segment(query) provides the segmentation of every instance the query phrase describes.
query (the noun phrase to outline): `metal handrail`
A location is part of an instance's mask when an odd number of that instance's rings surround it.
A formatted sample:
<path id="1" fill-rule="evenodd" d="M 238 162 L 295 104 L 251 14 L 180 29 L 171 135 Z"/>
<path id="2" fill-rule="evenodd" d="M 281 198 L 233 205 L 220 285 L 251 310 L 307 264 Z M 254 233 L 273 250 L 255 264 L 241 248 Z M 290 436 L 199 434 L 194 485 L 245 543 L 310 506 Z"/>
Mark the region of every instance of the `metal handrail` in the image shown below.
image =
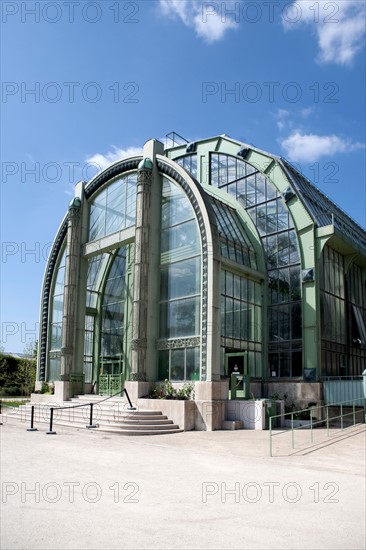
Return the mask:
<path id="1" fill-rule="evenodd" d="M 127 398 L 129 405 L 128 410 L 136 410 L 136 407 L 133 407 L 132 403 L 126 388 L 123 389 L 112 395 L 95 402 L 86 403 L 68 406 L 60 406 L 50 407 L 50 421 L 49 430 L 45 433 L 54 435 L 57 433 L 53 429 L 53 422 L 54 410 L 62 410 L 78 408 L 85 407 L 90 407 L 89 425 L 85 427 L 89 429 L 98 427 L 93 422 L 93 409 L 94 405 L 97 405 L 121 394 L 124 392 Z M 34 411 L 35 407 L 33 404 L 31 407 L 31 419 L 30 428 L 27 429 L 27 431 L 38 431 L 34 426 Z M 15 408 L 10 405 L 4 404 L 0 399 L 0 415 L 1 413 L 1 407 L 4 406 L 10 408 Z M 0 425 L 2 425 L 1 421 Z"/>
<path id="2" fill-rule="evenodd" d="M 277 435 L 281 435 L 287 433 L 291 430 L 292 448 L 293 450 L 295 447 L 295 442 L 294 431 L 310 427 L 311 433 L 311 441 L 313 444 L 313 426 L 326 423 L 327 431 L 327 435 L 329 438 L 329 420 L 341 419 L 341 430 L 343 430 L 343 418 L 352 415 L 353 417 L 353 427 L 356 423 L 356 416 L 355 403 L 360 399 L 355 399 L 353 400 L 349 400 L 342 402 L 320 406 L 315 406 L 278 415 L 269 416 L 269 428 L 270 440 L 269 444 L 270 448 L 270 457 L 273 457 L 272 438 Z M 277 418 L 283 418 L 286 416 L 291 416 L 291 428 L 277 432 L 273 435 L 272 431 L 272 419 Z M 305 420 L 306 424 L 303 426 L 294 427 L 293 425 L 294 415 L 305 412 L 310 411 L 310 418 Z M 313 415 L 314 409 L 320 410 L 322 409 L 326 409 L 326 418 L 322 420 L 313 421 Z M 335 416 L 329 417 L 329 407 L 341 407 L 341 414 Z M 352 407 L 352 412 L 343 413 L 343 407 L 348 405 Z M 366 423 L 366 399 L 365 399 L 363 408 L 364 412 L 364 423 Z"/>
<path id="3" fill-rule="evenodd" d="M 97 405 L 114 397 L 124 392 L 126 396 L 129 403 L 128 410 L 136 410 L 136 407 L 133 407 L 127 390 L 124 388 L 113 395 L 112 395 L 93 403 L 93 402 L 89 403 L 70 406 L 66 406 L 50 407 L 50 420 L 49 431 L 45 433 L 49 435 L 54 435 L 57 433 L 53 429 L 53 414 L 54 410 L 58 410 L 78 408 L 88 406 L 90 406 L 90 411 L 89 424 L 85 427 L 89 429 L 95 428 L 98 426 L 95 424 L 93 424 L 93 409 L 94 405 Z"/>
<path id="4" fill-rule="evenodd" d="M 19 410 L 19 407 L 24 405 L 24 403 L 23 403 L 17 407 L 13 405 L 9 405 L 5 403 L 0 399 L 0 414 L 2 414 L 2 407 L 5 407 Z M 36 427 L 35 429 L 34 426 L 34 405 L 32 405 L 31 410 L 31 421 L 30 428 L 27 429 L 27 431 L 37 431 Z M 2 421 L 1 423 L 0 421 L 0 425 L 3 425 Z"/>

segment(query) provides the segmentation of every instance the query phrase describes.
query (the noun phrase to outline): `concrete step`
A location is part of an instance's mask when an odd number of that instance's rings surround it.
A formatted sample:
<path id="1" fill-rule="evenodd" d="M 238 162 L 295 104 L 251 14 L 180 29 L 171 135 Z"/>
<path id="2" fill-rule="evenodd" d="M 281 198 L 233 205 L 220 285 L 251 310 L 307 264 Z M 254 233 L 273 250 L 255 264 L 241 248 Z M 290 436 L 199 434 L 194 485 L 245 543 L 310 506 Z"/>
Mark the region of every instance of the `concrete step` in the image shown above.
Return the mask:
<path id="1" fill-rule="evenodd" d="M 93 423 L 96 427 L 91 429 L 125 435 L 151 435 L 158 434 L 179 433 L 183 431 L 175 424 L 159 411 L 150 410 L 138 411 L 123 411 L 123 414 L 117 413 L 108 407 L 101 407 L 99 410 L 95 408 L 93 416 Z M 90 408 L 84 407 L 70 408 L 70 400 L 63 405 L 69 409 L 54 409 L 53 431 L 57 431 L 57 426 L 63 426 L 71 428 L 87 428 L 89 423 L 89 416 Z M 23 406 L 7 410 L 5 414 L 9 419 L 20 420 L 30 426 L 31 412 L 32 405 L 28 404 Z M 38 423 L 49 425 L 50 419 L 50 411 L 51 405 L 42 404 L 35 404 L 34 425 L 36 428 Z"/>
<path id="2" fill-rule="evenodd" d="M 95 410 L 93 414 L 93 422 L 106 423 L 117 422 L 117 423 L 154 425 L 159 423 L 168 424 L 172 422 L 167 416 L 158 411 L 152 411 L 146 415 L 144 411 L 137 411 L 127 414 L 121 414 L 113 411 Z M 77 422 L 88 423 L 90 416 L 90 409 L 85 409 L 80 408 L 76 409 L 54 409 L 54 421 Z M 43 421 L 49 422 L 50 416 L 50 408 L 43 405 L 39 408 L 35 407 L 34 418 L 34 422 Z M 31 418 L 31 406 L 22 406 L 5 413 L 14 416 L 21 416 L 23 420 Z"/>
<path id="3" fill-rule="evenodd" d="M 185 430 L 179 428 L 167 430 L 157 430 L 151 429 L 138 431 L 134 430 L 130 430 L 120 429 L 116 430 L 110 429 L 107 430 L 101 427 L 97 429 L 100 431 L 117 434 L 131 436 L 140 436 L 161 435 L 181 433 Z"/>

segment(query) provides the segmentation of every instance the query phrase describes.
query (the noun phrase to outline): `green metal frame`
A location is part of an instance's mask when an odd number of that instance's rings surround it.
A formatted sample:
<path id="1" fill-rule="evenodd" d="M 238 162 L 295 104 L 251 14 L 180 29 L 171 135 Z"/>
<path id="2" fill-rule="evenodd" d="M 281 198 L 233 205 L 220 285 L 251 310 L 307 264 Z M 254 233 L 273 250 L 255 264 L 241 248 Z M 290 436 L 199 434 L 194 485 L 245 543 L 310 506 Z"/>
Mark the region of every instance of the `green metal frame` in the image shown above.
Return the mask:
<path id="1" fill-rule="evenodd" d="M 329 429 L 329 420 L 340 419 L 342 432 L 344 428 L 343 418 L 352 415 L 353 425 L 354 427 L 356 424 L 356 402 L 359 400 L 351 400 L 340 403 L 332 404 L 319 407 L 304 409 L 281 415 L 274 415 L 269 417 L 269 453 L 270 457 L 273 457 L 273 445 L 272 440 L 274 436 L 283 434 L 291 431 L 291 445 L 292 449 L 295 449 L 295 431 L 305 428 L 310 430 L 310 435 L 311 443 L 313 443 L 313 427 L 320 424 L 321 425 L 325 423 L 328 437 L 330 436 Z M 281 430 L 273 434 L 272 427 L 272 419 L 282 418 L 286 416 L 289 416 L 291 420 L 291 427 L 286 430 Z M 310 418 L 305 425 L 294 427 L 294 415 L 305 412 L 309 410 Z M 314 409 L 321 411 L 325 408 L 325 419 L 319 420 L 315 420 L 313 415 Z M 340 415 L 329 417 L 329 407 L 340 407 Z M 366 423 L 366 398 L 363 405 L 363 422 Z M 352 408 L 351 412 L 343 413 L 343 407 Z"/>
<path id="2" fill-rule="evenodd" d="M 237 376 L 234 374 L 231 375 L 231 382 L 230 399 L 248 399 L 250 394 L 250 377 L 248 373 L 248 351 L 241 351 L 243 352 L 231 353 L 225 353 L 225 372 L 228 373 L 228 359 L 231 357 L 243 357 L 243 389 L 242 391 L 244 395 L 239 397 L 237 394 Z"/>
<path id="3" fill-rule="evenodd" d="M 123 373 L 115 375 L 100 375 L 99 380 L 99 395 L 113 395 L 119 392 L 123 391 L 125 384 L 125 378 Z"/>

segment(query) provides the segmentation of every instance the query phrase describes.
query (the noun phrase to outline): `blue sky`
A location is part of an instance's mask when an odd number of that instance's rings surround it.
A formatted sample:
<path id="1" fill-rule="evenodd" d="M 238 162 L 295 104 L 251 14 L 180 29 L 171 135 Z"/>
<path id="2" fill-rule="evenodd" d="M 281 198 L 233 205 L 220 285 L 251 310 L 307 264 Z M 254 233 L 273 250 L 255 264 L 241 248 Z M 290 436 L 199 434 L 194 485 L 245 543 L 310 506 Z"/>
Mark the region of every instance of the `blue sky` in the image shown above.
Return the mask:
<path id="1" fill-rule="evenodd" d="M 134 153 L 150 138 L 160 139 L 173 130 L 190 140 L 224 134 L 287 158 L 360 224 L 365 227 L 366 208 L 365 187 L 365 3 L 360 0 L 329 1 L 325 0 L 200 2 L 195 0 L 106 1 L 80 1 L 24 2 L 3 1 L 1 5 L 2 46 L 1 149 L 2 180 L 1 185 L 1 345 L 6 351 L 21 352 L 27 341 L 37 338 L 41 287 L 48 251 L 72 196 L 75 182 L 94 177 L 98 166 L 102 168 L 129 153 Z"/>

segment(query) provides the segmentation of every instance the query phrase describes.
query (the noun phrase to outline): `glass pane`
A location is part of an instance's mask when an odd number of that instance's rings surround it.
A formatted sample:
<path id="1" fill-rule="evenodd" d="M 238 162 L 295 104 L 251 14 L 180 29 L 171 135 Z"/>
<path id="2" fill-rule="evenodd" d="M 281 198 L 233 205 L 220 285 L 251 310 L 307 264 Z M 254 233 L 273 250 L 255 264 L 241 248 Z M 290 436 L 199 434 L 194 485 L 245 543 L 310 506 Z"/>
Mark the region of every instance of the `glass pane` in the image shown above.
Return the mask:
<path id="1" fill-rule="evenodd" d="M 63 295 L 54 296 L 52 310 L 52 322 L 55 323 L 62 323 L 63 315 L 63 313 L 64 295 L 62 294 Z"/>
<path id="2" fill-rule="evenodd" d="M 121 355 L 123 351 L 124 320 L 125 300 L 125 273 L 126 263 L 125 259 L 126 253 L 126 248 L 124 247 L 119 250 L 114 259 L 106 282 L 103 298 L 101 320 L 102 325 L 101 346 L 101 356 L 110 356 Z"/>
<path id="3" fill-rule="evenodd" d="M 199 360 L 200 356 L 200 351 L 198 347 L 194 348 L 190 348 L 186 349 L 186 380 L 199 380 L 200 372 L 200 364 Z"/>
<path id="4" fill-rule="evenodd" d="M 278 338 L 280 340 L 288 340 L 290 337 L 290 323 L 289 306 L 280 306 L 282 307 L 278 307 L 278 327 L 279 331 Z"/>
<path id="5" fill-rule="evenodd" d="M 177 349 L 175 350 L 171 350 L 171 380 L 185 380 L 185 349 Z"/>
<path id="6" fill-rule="evenodd" d="M 105 234 L 105 222 L 106 200 L 106 190 L 104 190 L 95 198 L 90 207 L 90 221 L 89 240 L 94 240 L 101 237 Z"/>
<path id="7" fill-rule="evenodd" d="M 51 335 L 50 350 L 61 350 L 62 344 L 62 323 L 58 323 L 60 324 L 52 324 L 51 329 Z"/>
<path id="8" fill-rule="evenodd" d="M 295 377 L 301 377 L 302 375 L 302 353 L 300 352 L 294 352 L 292 355 L 292 376 Z"/>
<path id="9" fill-rule="evenodd" d="M 266 230 L 268 234 L 277 231 L 277 201 L 273 201 L 266 204 L 267 211 L 267 223 Z"/>
<path id="10" fill-rule="evenodd" d="M 226 298 L 225 305 L 225 315 L 226 319 L 225 328 L 225 336 L 229 337 L 233 337 L 234 328 L 233 323 L 233 310 L 234 308 L 233 303 L 233 299 L 229 298 Z"/>
<path id="11" fill-rule="evenodd" d="M 300 269 L 297 267 L 291 267 L 290 270 L 291 292 L 291 300 L 296 301 L 294 300 L 299 300 L 301 297 L 301 292 L 300 273 Z"/>
<path id="12" fill-rule="evenodd" d="M 160 324 L 162 337 L 176 337 L 193 336 L 199 333 L 199 325 L 200 321 L 199 308 L 199 298 L 189 298 L 191 299 L 180 300 L 172 302 L 168 302 L 161 304 L 160 311 Z"/>
<path id="13" fill-rule="evenodd" d="M 296 234 L 294 230 L 293 230 L 289 232 L 290 242 L 290 258 L 289 260 L 291 264 L 296 263 L 298 263 L 300 260 L 298 246 Z"/>
<path id="14" fill-rule="evenodd" d="M 290 276 L 289 269 L 285 268 L 278 271 L 278 275 L 279 279 L 278 281 L 279 289 L 279 297 L 278 295 L 279 302 L 287 302 L 291 301 L 290 290 Z"/>
<path id="15" fill-rule="evenodd" d="M 234 338 L 236 338 L 240 339 L 241 337 L 241 303 L 235 299 L 233 303 L 234 307 L 234 315 L 233 313 L 234 321 L 234 327 L 233 332 Z"/>
<path id="16" fill-rule="evenodd" d="M 130 226 L 134 225 L 135 221 L 137 174 L 133 174 L 125 175 L 110 183 L 108 187 L 98 194 L 96 198 L 91 201 L 90 208 L 89 240 L 94 240 L 105 236 Z"/>
<path id="17" fill-rule="evenodd" d="M 289 265 L 289 236 L 287 232 L 286 233 L 282 233 L 278 235 L 278 266 L 285 266 Z"/>
<path id="18" fill-rule="evenodd" d="M 159 352 L 158 365 L 158 380 L 164 380 L 169 379 L 169 350 L 163 350 Z"/>
<path id="19" fill-rule="evenodd" d="M 266 199 L 266 179 L 262 174 L 258 173 L 256 175 L 256 184 L 257 190 L 256 203 L 258 204 L 265 201 Z"/>
<path id="20" fill-rule="evenodd" d="M 283 377 L 289 377 L 290 375 L 290 353 L 288 352 L 281 352 L 280 355 L 279 359 L 280 365 L 280 376 Z"/>
<path id="21" fill-rule="evenodd" d="M 284 199 L 277 199 L 277 206 L 278 212 L 277 216 L 278 226 L 278 230 L 280 231 L 289 227 L 289 217 L 287 208 L 283 200 Z"/>
<path id="22" fill-rule="evenodd" d="M 255 176 L 253 175 L 254 176 L 249 176 L 246 180 L 246 202 L 245 207 L 248 207 L 256 204 L 256 185 Z"/>
<path id="23" fill-rule="evenodd" d="M 292 338 L 295 339 L 300 339 L 302 336 L 302 325 L 301 304 L 299 303 L 291 305 L 292 311 L 291 315 L 292 329 Z"/>
<path id="24" fill-rule="evenodd" d="M 161 273 L 161 300 L 168 300 L 180 297 L 194 295 L 200 293 L 200 258 L 193 258 L 184 261 L 171 264 L 162 268 Z"/>
<path id="25" fill-rule="evenodd" d="M 64 293 L 64 283 L 65 271 L 65 267 L 60 266 L 58 269 L 57 274 L 56 281 L 54 289 L 54 293 L 55 295 Z"/>
<path id="26" fill-rule="evenodd" d="M 59 358 L 50 358 L 49 360 L 49 364 L 48 381 L 58 381 L 60 377 L 61 359 Z"/>

